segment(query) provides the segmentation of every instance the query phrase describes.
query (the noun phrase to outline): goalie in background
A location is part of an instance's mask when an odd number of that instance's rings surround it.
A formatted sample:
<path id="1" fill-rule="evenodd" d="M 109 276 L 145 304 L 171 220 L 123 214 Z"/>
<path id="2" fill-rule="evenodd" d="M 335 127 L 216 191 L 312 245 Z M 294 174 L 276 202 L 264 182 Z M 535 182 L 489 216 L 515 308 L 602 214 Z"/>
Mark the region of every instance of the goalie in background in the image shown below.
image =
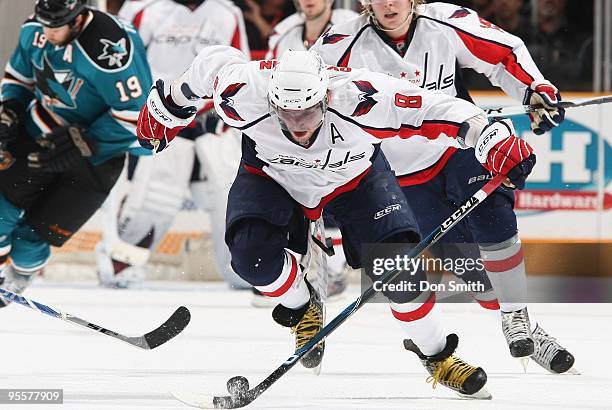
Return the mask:
<path id="1" fill-rule="evenodd" d="M 225 228 L 225 214 L 229 189 L 238 169 L 241 149 L 240 134 L 224 125 L 217 116 L 206 114 L 212 107 L 211 102 L 202 102 L 197 107 L 199 114 L 197 119 L 180 133 L 173 149 L 157 154 L 155 158 L 130 156 L 128 176 L 131 182 L 130 192 L 122 202 L 112 198 L 105 205 L 105 219 L 103 239 L 96 248 L 97 270 L 100 282 L 103 286 L 125 288 L 143 281 L 146 273 L 145 264 L 170 228 L 176 216 L 181 210 L 186 199 L 190 197 L 199 209 L 209 212 L 211 227 L 213 257 L 217 270 L 233 289 L 251 288 L 249 284 L 236 275 L 230 264 L 230 253 L 224 240 Z M 173 79 L 185 71 L 202 48 L 216 44 L 232 46 L 248 57 L 249 51 L 242 14 L 229 0 L 163 0 L 152 2 L 126 2 L 118 13 L 120 17 L 133 23 L 145 45 L 152 73 L 156 78 Z"/>
<path id="2" fill-rule="evenodd" d="M 88 8 L 82 0 L 37 0 L 35 14 L 22 25 L 17 46 L 8 63 L 1 83 L 0 122 L 0 141 L 4 148 L 4 164 L 0 179 L 0 281 L 3 287 L 16 293 L 22 293 L 36 274 L 40 273 L 50 257 L 50 245 L 60 247 L 81 227 L 102 204 L 122 171 L 127 150 L 145 151 L 136 142 L 135 129 L 139 108 L 146 101 L 144 92 L 151 86 L 151 77 L 142 42 L 133 28 L 105 13 Z"/>

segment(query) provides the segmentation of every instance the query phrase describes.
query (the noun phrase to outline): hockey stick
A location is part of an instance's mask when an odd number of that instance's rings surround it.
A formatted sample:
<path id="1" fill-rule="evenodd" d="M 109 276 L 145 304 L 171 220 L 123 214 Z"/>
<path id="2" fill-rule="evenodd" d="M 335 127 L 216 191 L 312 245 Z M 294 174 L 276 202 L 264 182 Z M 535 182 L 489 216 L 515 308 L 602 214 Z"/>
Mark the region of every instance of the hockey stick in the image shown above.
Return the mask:
<path id="1" fill-rule="evenodd" d="M 353 302 L 317 333 L 311 340 L 293 354 L 266 378 L 251 390 L 248 381 L 244 376 L 236 376 L 228 380 L 227 385 L 230 396 L 208 396 L 188 397 L 182 394 L 173 394 L 175 398 L 192 407 L 205 408 L 223 408 L 227 409 L 243 407 L 251 403 L 292 368 L 298 361 L 315 346 L 326 338 L 376 294 L 373 284 L 367 289 Z M 497 175 L 464 203 L 438 227 L 406 254 L 408 258 L 415 258 L 434 244 L 479 204 L 485 200 L 507 177 L 503 175 Z M 401 270 L 391 270 L 384 273 L 378 281 L 382 284 L 389 283 L 400 274 Z"/>
<path id="2" fill-rule="evenodd" d="M 524 114 L 536 111 L 536 110 L 544 108 L 542 105 L 522 105 L 516 106 L 490 108 L 485 108 L 484 110 L 488 117 L 507 116 Z M 577 100 L 576 101 L 566 100 L 559 102 L 559 106 L 566 109 L 569 108 L 574 108 L 592 105 L 596 105 L 612 103 L 612 95 L 597 97 L 593 98 Z"/>
<path id="3" fill-rule="evenodd" d="M 117 339 L 144 350 L 151 350 L 165 343 L 179 334 L 188 324 L 191 318 L 189 310 L 185 306 L 180 306 L 162 325 L 150 332 L 142 336 L 136 336 L 132 337 L 126 336 L 87 321 L 71 314 L 59 311 L 41 303 L 32 300 L 4 289 L 0 288 L 0 297 L 10 302 L 14 302 L 39 312 L 68 322 L 79 326 L 84 327 Z"/>

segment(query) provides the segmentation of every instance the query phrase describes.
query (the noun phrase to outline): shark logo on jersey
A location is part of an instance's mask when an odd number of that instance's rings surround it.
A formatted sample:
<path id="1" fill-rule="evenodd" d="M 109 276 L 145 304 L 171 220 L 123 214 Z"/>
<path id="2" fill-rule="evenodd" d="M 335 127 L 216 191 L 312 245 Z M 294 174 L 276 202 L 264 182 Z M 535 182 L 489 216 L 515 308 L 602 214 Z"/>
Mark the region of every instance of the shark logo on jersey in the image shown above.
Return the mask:
<path id="1" fill-rule="evenodd" d="M 347 37 L 349 37 L 349 35 L 339 34 L 327 32 L 323 37 L 322 45 L 323 44 L 334 44 L 342 40 Z"/>
<path id="2" fill-rule="evenodd" d="M 228 86 L 220 95 L 222 99 L 220 106 L 224 112 L 226 116 L 234 120 L 239 121 L 244 121 L 244 120 L 233 107 L 234 103 L 232 97 L 236 95 L 240 90 L 240 89 L 246 85 L 246 83 L 235 83 Z"/>
<path id="3" fill-rule="evenodd" d="M 122 38 L 115 43 L 107 39 L 100 39 L 100 41 L 104 46 L 104 48 L 101 55 L 96 58 L 99 60 L 103 60 L 107 59 L 109 67 L 117 66 L 118 67 L 122 67 L 126 63 L 122 60 L 128 55 L 126 44 L 127 38 Z"/>
<path id="4" fill-rule="evenodd" d="M 463 18 L 469 16 L 470 14 L 469 10 L 465 8 L 461 8 L 457 10 L 448 18 Z"/>
<path id="5" fill-rule="evenodd" d="M 361 116 L 367 114 L 376 104 L 378 102 L 371 97 L 378 92 L 372 85 L 369 81 L 352 81 L 362 93 L 358 96 L 360 101 L 351 116 Z"/>
<path id="6" fill-rule="evenodd" d="M 45 52 L 42 59 L 42 67 L 39 67 L 34 64 L 36 82 L 36 86 L 43 95 L 43 103 L 48 106 L 56 106 L 62 108 L 76 108 L 76 96 L 84 81 L 76 78 L 73 74 L 71 70 L 55 70 L 51 65 Z"/>

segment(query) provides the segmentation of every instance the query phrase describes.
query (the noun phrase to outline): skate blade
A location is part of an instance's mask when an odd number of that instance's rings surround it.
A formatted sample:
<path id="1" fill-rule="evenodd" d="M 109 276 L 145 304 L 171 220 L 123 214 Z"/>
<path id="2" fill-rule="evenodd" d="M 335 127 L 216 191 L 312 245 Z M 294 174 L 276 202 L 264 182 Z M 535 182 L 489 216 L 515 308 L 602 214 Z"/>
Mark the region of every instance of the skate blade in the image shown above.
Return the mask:
<path id="1" fill-rule="evenodd" d="M 581 372 L 574 367 L 572 367 L 563 374 L 580 375 L 581 375 Z"/>
<path id="2" fill-rule="evenodd" d="M 530 361 L 530 357 L 528 356 L 526 357 L 518 358 L 522 366 L 523 370 L 523 371 L 526 375 L 528 367 Z"/>
<path id="3" fill-rule="evenodd" d="M 170 393 L 170 395 L 177 400 L 188 406 L 196 408 L 205 409 L 214 409 L 215 407 L 213 403 L 213 396 L 184 391 L 175 391 Z"/>
<path id="4" fill-rule="evenodd" d="M 322 370 L 323 361 L 322 359 L 318 366 L 312 368 L 314 375 L 318 376 L 320 375 Z"/>
<path id="5" fill-rule="evenodd" d="M 462 398 L 474 400 L 491 400 L 492 396 L 488 390 L 483 386 L 479 391 L 471 395 L 461 394 L 463 393 L 457 393 L 458 396 Z"/>
<path id="6" fill-rule="evenodd" d="M 321 374 L 324 356 L 324 353 L 323 356 L 321 359 L 321 361 L 316 367 L 312 368 L 313 372 L 316 376 L 319 376 Z M 324 327 L 326 323 L 326 307 L 324 304 L 322 310 L 323 322 Z M 324 348 L 325 350 L 325 345 Z"/>

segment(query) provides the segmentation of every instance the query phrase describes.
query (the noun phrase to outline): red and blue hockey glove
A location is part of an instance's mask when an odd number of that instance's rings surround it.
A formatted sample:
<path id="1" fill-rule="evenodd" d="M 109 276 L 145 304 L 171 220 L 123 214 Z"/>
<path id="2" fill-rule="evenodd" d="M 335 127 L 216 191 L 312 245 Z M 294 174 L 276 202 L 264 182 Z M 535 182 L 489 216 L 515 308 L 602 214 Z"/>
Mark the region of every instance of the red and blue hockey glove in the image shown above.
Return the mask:
<path id="1" fill-rule="evenodd" d="M 526 91 L 524 100 L 524 104 L 532 105 L 536 103 L 545 107 L 529 114 L 532 131 L 537 135 L 541 135 L 546 132 L 559 125 L 564 119 L 565 113 L 565 109 L 559 106 L 561 99 L 560 93 L 556 87 L 547 81 L 534 82 Z"/>
<path id="2" fill-rule="evenodd" d="M 137 126 L 137 135 L 139 143 L 142 147 L 159 152 L 166 148 L 171 141 L 175 138 L 179 131 L 193 122 L 197 109 L 194 107 L 180 107 L 176 105 L 164 95 L 164 82 L 161 80 L 157 80 L 156 84 L 152 87 L 145 104 L 140 110 Z"/>
<path id="3" fill-rule="evenodd" d="M 508 176 L 509 183 L 504 184 L 510 188 L 524 189 L 525 181 L 534 166 L 536 162 L 536 157 L 531 146 L 523 140 L 515 136 L 515 131 L 511 121 L 507 119 L 503 119 L 494 122 L 484 128 L 476 143 L 475 150 L 477 159 L 488 170 L 494 174 L 502 174 Z"/>

